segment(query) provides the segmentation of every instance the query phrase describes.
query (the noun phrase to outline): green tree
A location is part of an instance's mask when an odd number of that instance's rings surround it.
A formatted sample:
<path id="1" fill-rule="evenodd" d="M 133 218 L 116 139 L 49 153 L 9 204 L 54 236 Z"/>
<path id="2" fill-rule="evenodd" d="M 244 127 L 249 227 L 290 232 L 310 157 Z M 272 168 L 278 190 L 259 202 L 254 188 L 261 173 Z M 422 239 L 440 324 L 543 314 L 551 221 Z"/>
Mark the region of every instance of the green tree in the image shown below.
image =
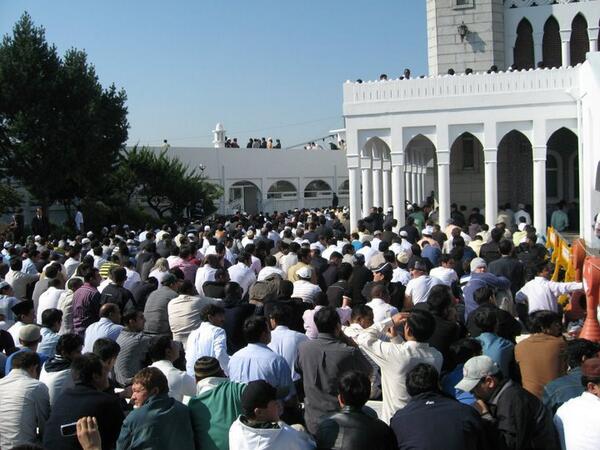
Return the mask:
<path id="1" fill-rule="evenodd" d="M 35 26 L 30 16 L 26 12 L 15 25 L 12 36 L 5 35 L 0 46 L 0 162 L 8 175 L 26 187 L 40 202 L 44 210 L 56 201 L 61 201 L 68 214 L 74 199 L 92 199 L 102 197 L 110 188 L 109 181 L 127 137 L 128 124 L 125 92 L 117 90 L 113 85 L 106 89 L 101 86 L 93 66 L 88 63 L 86 53 L 73 49 L 66 52 L 64 59 L 59 58 L 55 47 L 46 42 L 44 28 Z"/>
<path id="2" fill-rule="evenodd" d="M 222 194 L 221 187 L 207 181 L 195 168 L 191 168 L 174 156 L 169 156 L 167 148 L 158 153 L 146 147 L 135 146 L 123 152 L 123 159 L 119 166 L 118 179 L 126 180 L 121 192 L 130 201 L 136 196 L 141 199 L 163 220 L 167 215 L 176 219 L 184 216 L 187 208 L 201 203 L 205 214 L 210 214 L 216 210 L 215 202 Z"/>

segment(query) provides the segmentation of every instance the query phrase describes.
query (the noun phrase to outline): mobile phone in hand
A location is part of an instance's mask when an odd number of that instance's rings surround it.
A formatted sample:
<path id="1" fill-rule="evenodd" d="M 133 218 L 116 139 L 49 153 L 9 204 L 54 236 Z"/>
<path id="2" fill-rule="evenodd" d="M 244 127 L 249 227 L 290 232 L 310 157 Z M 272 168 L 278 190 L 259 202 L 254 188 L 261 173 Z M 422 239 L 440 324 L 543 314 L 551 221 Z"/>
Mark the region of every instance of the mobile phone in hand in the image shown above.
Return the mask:
<path id="1" fill-rule="evenodd" d="M 64 438 L 65 437 L 75 436 L 77 432 L 76 426 L 78 422 L 73 422 L 73 423 L 61 425 L 60 430 L 61 430 L 61 434 Z"/>

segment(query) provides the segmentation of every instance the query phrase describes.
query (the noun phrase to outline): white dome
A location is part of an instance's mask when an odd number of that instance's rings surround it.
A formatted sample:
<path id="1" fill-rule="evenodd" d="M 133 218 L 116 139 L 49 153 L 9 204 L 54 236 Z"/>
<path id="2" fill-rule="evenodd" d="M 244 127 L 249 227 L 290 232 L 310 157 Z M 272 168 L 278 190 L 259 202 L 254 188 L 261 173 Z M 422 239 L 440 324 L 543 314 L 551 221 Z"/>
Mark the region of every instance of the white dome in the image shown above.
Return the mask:
<path id="1" fill-rule="evenodd" d="M 224 131 L 224 127 L 222 123 L 217 123 L 216 126 L 215 131 Z"/>

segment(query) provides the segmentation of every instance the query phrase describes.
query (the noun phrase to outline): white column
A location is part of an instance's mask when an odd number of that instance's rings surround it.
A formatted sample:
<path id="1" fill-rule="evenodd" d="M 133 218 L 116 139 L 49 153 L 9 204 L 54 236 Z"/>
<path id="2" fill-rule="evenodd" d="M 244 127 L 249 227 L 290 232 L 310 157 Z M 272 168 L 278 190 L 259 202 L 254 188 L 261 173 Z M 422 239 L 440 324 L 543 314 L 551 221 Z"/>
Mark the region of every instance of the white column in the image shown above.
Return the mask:
<path id="1" fill-rule="evenodd" d="M 372 173 L 370 168 L 363 168 L 362 171 L 362 217 L 366 217 L 368 215 L 369 209 L 372 205 Z"/>
<path id="2" fill-rule="evenodd" d="M 546 234 L 546 157 L 544 156 L 546 152 L 546 146 L 539 146 L 533 149 L 534 156 L 533 167 L 533 197 L 533 211 L 534 215 L 533 219 L 534 225 L 538 233 Z"/>
<path id="3" fill-rule="evenodd" d="M 411 195 L 410 201 L 413 203 L 418 203 L 418 195 L 417 176 L 417 172 L 416 174 L 417 169 L 415 165 L 412 166 L 411 175 L 411 191 L 412 197 Z"/>
<path id="4" fill-rule="evenodd" d="M 599 27 L 588 27 L 589 45 L 590 52 L 597 52 L 598 50 L 598 37 Z"/>
<path id="5" fill-rule="evenodd" d="M 418 191 L 419 205 L 422 205 L 425 199 L 424 192 L 424 181 L 423 170 L 422 166 L 419 167 L 417 183 L 418 185 Z"/>
<path id="6" fill-rule="evenodd" d="M 389 206 L 392 206 L 391 193 L 391 171 L 387 168 L 383 168 L 383 207 L 385 211 Z"/>
<path id="7" fill-rule="evenodd" d="M 360 197 L 360 177 L 358 168 L 349 168 L 349 197 L 350 219 L 350 225 L 352 229 L 347 231 L 352 231 L 356 228 L 360 215 L 361 200 Z"/>
<path id="8" fill-rule="evenodd" d="M 497 149 L 493 148 L 486 148 L 484 151 L 484 156 L 485 160 L 484 164 L 485 168 L 485 218 L 486 222 L 490 227 L 494 225 L 498 212 L 498 198 L 497 191 L 498 187 L 497 178 Z"/>
<path id="9" fill-rule="evenodd" d="M 534 68 L 537 67 L 538 62 L 544 61 L 543 60 L 543 32 L 538 32 L 540 33 L 533 33 L 534 49 Z"/>
<path id="10" fill-rule="evenodd" d="M 567 30 L 560 30 L 561 40 L 562 62 L 562 67 L 566 67 L 570 65 L 570 39 L 571 29 Z"/>
<path id="11" fill-rule="evenodd" d="M 405 175 L 404 170 L 405 166 L 401 165 L 394 165 L 392 168 L 392 178 L 391 182 L 392 186 L 392 204 L 394 212 L 394 217 L 398 222 L 398 226 L 404 226 L 405 222 Z"/>
<path id="12" fill-rule="evenodd" d="M 381 169 L 374 169 L 372 173 L 373 173 L 373 206 L 382 207 L 382 173 Z"/>
<path id="13" fill-rule="evenodd" d="M 404 168 L 404 174 L 403 172 L 405 187 L 405 199 L 410 201 L 412 196 L 411 187 L 410 165 L 405 165 Z"/>
<path id="14" fill-rule="evenodd" d="M 450 150 L 438 150 L 437 155 L 438 160 L 437 164 L 438 178 L 439 219 L 439 223 L 443 230 L 446 225 L 450 216 Z"/>

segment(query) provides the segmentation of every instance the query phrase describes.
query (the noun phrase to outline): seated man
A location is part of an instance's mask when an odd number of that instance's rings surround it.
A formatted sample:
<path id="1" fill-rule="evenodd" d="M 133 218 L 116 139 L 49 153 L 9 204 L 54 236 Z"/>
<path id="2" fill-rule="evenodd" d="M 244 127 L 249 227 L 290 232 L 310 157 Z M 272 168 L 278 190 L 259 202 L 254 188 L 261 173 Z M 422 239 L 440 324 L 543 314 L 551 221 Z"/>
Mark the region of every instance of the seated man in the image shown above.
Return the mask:
<path id="1" fill-rule="evenodd" d="M 117 449 L 151 448 L 156 449 L 178 449 L 185 450 L 194 448 L 194 437 L 189 410 L 186 406 L 168 396 L 169 388 L 166 376 L 158 368 L 146 367 L 133 377 L 132 400 L 136 408 L 127 417 L 123 423 L 117 443 Z"/>
<path id="2" fill-rule="evenodd" d="M 57 344 L 55 356 L 46 361 L 42 367 L 40 379 L 48 388 L 51 407 L 55 404 L 56 399 L 65 389 L 75 387 L 72 376 L 71 365 L 74 358 L 81 355 L 83 345 L 83 341 L 81 337 L 75 334 L 65 334 L 60 337 Z"/>
<path id="3" fill-rule="evenodd" d="M 88 326 L 85 331 L 84 352 L 92 352 L 95 341 L 101 338 L 108 338 L 114 341 L 116 341 L 123 328 L 121 324 L 121 313 L 119 308 L 116 304 L 106 303 L 100 308 L 100 320 Z"/>
<path id="4" fill-rule="evenodd" d="M 167 336 L 163 336 L 155 340 L 150 349 L 150 357 L 154 363 L 149 367 L 154 367 L 160 370 L 166 377 L 168 381 L 169 391 L 169 396 L 181 402 L 184 396 L 194 396 L 196 387 L 194 378 L 177 368 L 172 364 L 179 359 L 180 353 L 180 347 L 178 343 Z"/>
<path id="5" fill-rule="evenodd" d="M 337 450 L 350 449 L 392 450 L 397 448 L 395 436 L 392 431 L 385 423 L 378 419 L 373 411 L 365 410 L 364 406 L 370 397 L 371 385 L 369 378 L 366 374 L 356 371 L 349 371 L 342 375 L 338 382 L 338 400 L 341 411 L 330 416 L 320 422 L 316 435 L 317 448 Z"/>
<path id="6" fill-rule="evenodd" d="M 297 450 L 314 449 L 315 445 L 308 435 L 292 428 L 280 420 L 281 407 L 277 398 L 277 389 L 265 381 L 258 380 L 248 383 L 242 394 L 241 403 L 243 413 L 232 425 L 229 432 L 229 444 L 231 449 L 242 450 L 269 449 L 292 449 Z"/>
<path id="7" fill-rule="evenodd" d="M 453 400 L 441 392 L 439 388 L 439 375 L 436 369 L 428 364 L 420 363 L 408 372 L 406 380 L 406 388 L 411 398 L 407 406 L 396 412 L 391 421 L 391 426 L 397 438 L 399 449 L 417 448 L 476 449 L 483 449 L 487 448 L 482 421 L 474 408 Z"/>
<path id="8" fill-rule="evenodd" d="M 188 404 L 192 419 L 192 426 L 194 430 L 196 449 L 210 449 L 229 450 L 229 430 L 234 421 L 242 414 L 241 403 L 241 396 L 246 384 L 233 382 L 228 379 L 220 366 L 219 362 L 216 358 L 206 356 L 198 359 L 195 363 L 195 378 L 197 382 L 197 395 L 191 399 Z"/>

